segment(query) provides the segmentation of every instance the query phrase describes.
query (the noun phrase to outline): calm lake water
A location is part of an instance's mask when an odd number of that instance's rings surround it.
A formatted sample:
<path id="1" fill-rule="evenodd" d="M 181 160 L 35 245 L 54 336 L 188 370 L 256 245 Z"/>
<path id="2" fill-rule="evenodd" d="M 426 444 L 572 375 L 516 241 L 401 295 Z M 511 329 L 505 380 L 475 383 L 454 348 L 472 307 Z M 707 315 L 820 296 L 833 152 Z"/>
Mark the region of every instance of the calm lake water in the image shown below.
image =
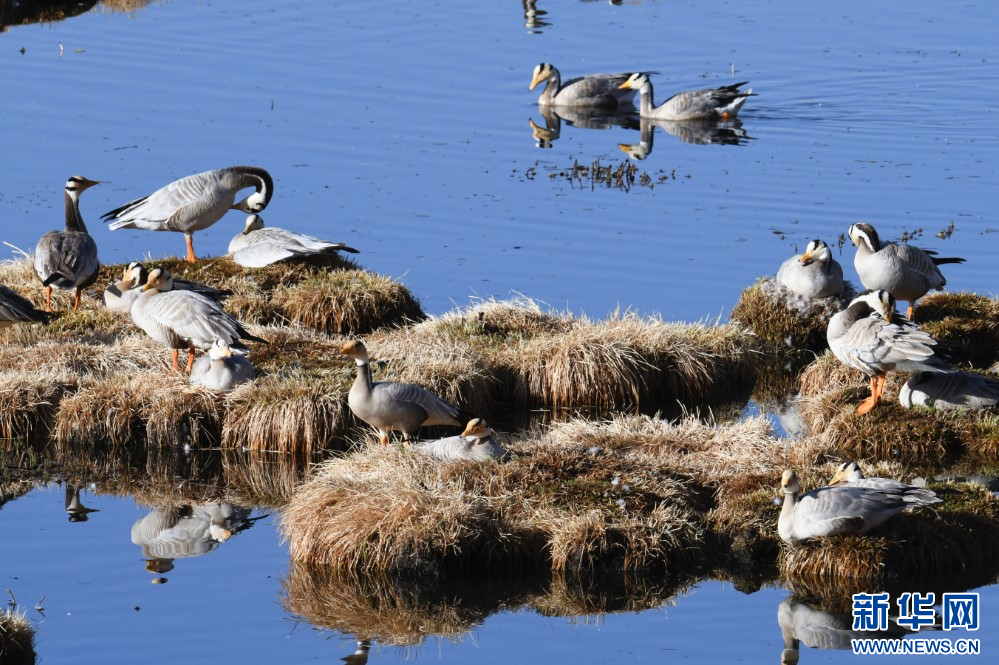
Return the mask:
<path id="1" fill-rule="evenodd" d="M 0 35 L 0 122 L 4 185 L 0 190 L 0 240 L 26 250 L 63 221 L 62 185 L 72 173 L 106 181 L 83 196 L 82 209 L 105 262 L 179 254 L 185 245 L 179 235 L 107 230 L 98 215 L 184 175 L 232 164 L 260 164 L 275 176 L 278 191 L 263 217 L 270 223 L 357 246 L 361 265 L 407 283 L 430 313 L 441 313 L 475 298 L 524 296 L 600 319 L 619 306 L 674 320 L 725 319 L 743 289 L 817 236 L 833 245 L 853 221 L 869 220 L 886 239 L 917 231 L 914 243 L 969 260 L 946 271 L 951 290 L 996 291 L 994 194 L 999 156 L 999 6 L 994 3 L 878 2 L 799 3 L 759 2 L 544 2 L 529 16 L 522 2 L 174 0 L 120 12 L 101 6 L 63 22 L 11 27 Z M 44 663 L 72 663 L 102 647 L 102 662 L 329 662 L 354 652 L 353 636 L 311 629 L 281 606 L 281 581 L 288 573 L 287 550 L 278 541 L 268 509 L 252 509 L 253 525 L 202 556 L 178 559 L 166 585 L 151 585 L 140 548 L 129 539 L 132 525 L 152 510 L 131 500 L 84 491 L 85 503 L 101 510 L 84 523 L 67 522 L 61 489 L 49 486 L 5 504 L 0 511 L 0 570 L 19 603 L 29 608 L 43 596 L 44 615 L 32 610 Z M 459 642 L 433 640 L 409 651 L 374 644 L 370 661 L 392 662 L 414 657 L 453 662 L 667 660 L 777 662 L 782 646 L 776 608 L 788 592 L 769 588 L 747 596 L 718 581 L 688 589 L 671 607 L 585 619 L 549 618 L 525 607 L 492 614 Z M 635 119 L 603 130 L 563 124 L 549 148 L 539 148 L 528 119 L 545 126 L 528 86 L 535 63 L 553 61 L 565 75 L 654 69 L 657 102 L 676 91 L 748 80 L 756 93 L 741 113 L 742 145 L 692 144 L 656 127 L 652 152 L 635 162 L 617 147 L 641 140 Z M 574 164 L 635 165 L 655 186 L 606 187 L 567 177 Z M 234 212 L 194 238 L 198 254 L 221 255 L 244 219 Z M 983 588 L 981 640 L 986 653 L 999 638 L 997 590 Z M 848 652 L 803 652 L 802 661 L 855 660 Z M 840 258 L 851 280 L 853 251 L 848 242 Z M 953 222 L 953 235 L 937 238 Z"/>

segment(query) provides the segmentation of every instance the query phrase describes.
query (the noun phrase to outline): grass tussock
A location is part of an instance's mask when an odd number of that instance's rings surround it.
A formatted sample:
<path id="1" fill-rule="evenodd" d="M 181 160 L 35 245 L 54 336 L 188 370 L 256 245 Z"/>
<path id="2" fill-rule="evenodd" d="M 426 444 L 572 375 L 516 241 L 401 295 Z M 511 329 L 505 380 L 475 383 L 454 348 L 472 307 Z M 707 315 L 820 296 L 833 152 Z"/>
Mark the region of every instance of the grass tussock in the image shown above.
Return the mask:
<path id="1" fill-rule="evenodd" d="M 35 643 L 35 630 L 23 611 L 9 608 L 5 608 L 0 611 L 0 661 L 6 665 L 32 665 L 36 662 Z"/>
<path id="2" fill-rule="evenodd" d="M 999 300 L 967 292 L 940 292 L 921 298 L 913 316 L 919 327 L 931 334 L 937 341 L 941 355 L 956 365 L 968 365 L 975 368 L 986 369 L 999 360 Z"/>
<path id="3" fill-rule="evenodd" d="M 8 443 L 20 439 L 31 441 L 43 440 L 50 434 L 54 417 L 63 399 L 77 389 L 76 378 L 64 373 L 39 370 L 31 374 L 15 371 L 0 371 L 0 441 L 5 449 Z"/>
<path id="4" fill-rule="evenodd" d="M 849 297 L 808 300 L 790 293 L 769 276 L 761 279 L 743 291 L 731 314 L 731 320 L 747 327 L 768 344 L 772 353 L 782 356 L 792 351 L 805 350 L 820 354 L 827 347 L 826 330 L 829 318 L 849 303 Z"/>

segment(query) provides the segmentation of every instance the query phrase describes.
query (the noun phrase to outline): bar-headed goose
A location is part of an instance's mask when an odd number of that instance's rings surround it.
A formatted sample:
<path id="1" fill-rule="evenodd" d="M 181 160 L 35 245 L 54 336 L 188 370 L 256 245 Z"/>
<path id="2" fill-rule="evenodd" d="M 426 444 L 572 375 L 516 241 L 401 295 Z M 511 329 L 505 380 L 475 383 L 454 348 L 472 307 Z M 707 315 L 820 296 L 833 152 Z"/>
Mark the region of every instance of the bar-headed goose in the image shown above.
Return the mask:
<path id="1" fill-rule="evenodd" d="M 850 226 L 848 235 L 857 249 L 854 259 L 854 266 L 865 289 L 880 289 L 890 292 L 896 300 L 908 302 L 907 318 L 912 319 L 915 301 L 932 289 L 941 290 L 947 281 L 937 266 L 942 264 L 963 263 L 966 259 L 955 257 L 937 257 L 935 251 L 925 250 L 909 245 L 881 241 L 874 227 L 866 223 L 857 223 Z"/>
<path id="2" fill-rule="evenodd" d="M 151 271 L 141 293 L 130 309 L 131 317 L 136 325 L 157 341 L 173 350 L 173 368 L 178 370 L 178 354 L 181 349 L 188 349 L 187 371 L 192 369 L 196 349 L 209 349 L 219 338 L 239 350 L 247 348 L 240 343 L 241 339 L 259 342 L 267 342 L 247 332 L 239 321 L 222 309 L 221 305 L 207 297 L 192 291 L 173 290 L 173 278 L 167 270 L 157 268 Z"/>
<path id="3" fill-rule="evenodd" d="M 242 383 L 252 381 L 256 376 L 254 368 L 243 350 L 234 350 L 224 339 L 217 339 L 207 353 L 198 358 L 191 369 L 190 384 L 217 390 L 228 390 Z"/>
<path id="4" fill-rule="evenodd" d="M 531 83 L 529 89 L 532 90 L 542 82 L 548 82 L 537 100 L 540 106 L 576 106 L 601 107 L 611 109 L 631 104 L 637 91 L 622 88 L 621 84 L 626 81 L 628 74 L 594 74 L 571 79 L 562 84 L 560 73 L 556 67 L 549 63 L 540 63 L 534 69 Z"/>
<path id="5" fill-rule="evenodd" d="M 82 191 L 100 183 L 81 176 L 72 176 L 65 184 L 65 230 L 45 233 L 40 239 L 34 251 L 34 267 L 36 274 L 46 288 L 46 311 L 51 312 L 51 295 L 53 287 L 67 290 L 75 288 L 74 311 L 79 309 L 81 291 L 96 281 L 100 268 L 96 242 L 89 234 L 80 212 L 79 201 Z"/>
<path id="6" fill-rule="evenodd" d="M 990 409 L 999 404 L 999 382 L 972 372 L 956 371 L 951 373 L 914 372 L 900 389 L 899 402 L 903 407 L 923 406 L 943 410 L 965 409 L 970 410 Z"/>
<path id="7" fill-rule="evenodd" d="M 824 487 L 802 494 L 799 480 L 795 470 L 785 470 L 782 476 L 781 487 L 784 494 L 784 500 L 778 522 L 778 534 L 786 543 L 795 544 L 812 538 L 849 533 L 864 533 L 878 526 L 899 512 L 911 507 L 935 504 L 941 501 L 931 490 L 906 486 L 894 489 L 857 486 L 842 484 Z"/>
<path id="8" fill-rule="evenodd" d="M 929 334 L 902 320 L 894 310 L 895 300 L 886 290 L 865 291 L 853 299 L 847 308 L 833 315 L 827 327 L 827 339 L 830 349 L 841 362 L 862 372 L 870 378 L 871 395 L 855 409 L 858 414 L 870 412 L 881 398 L 886 374 L 890 371 L 907 371 L 951 372 L 955 371 L 935 355 L 934 347 L 936 343 Z"/>
<path id="9" fill-rule="evenodd" d="M 47 322 L 50 317 L 48 313 L 38 309 L 29 300 L 13 290 L 0 284 L 0 328 L 5 328 L 20 323 Z"/>
<path id="10" fill-rule="evenodd" d="M 829 483 L 830 486 L 847 486 L 864 487 L 899 492 L 915 492 L 923 489 L 916 486 L 893 479 L 877 477 L 867 477 L 857 461 L 849 461 L 840 464 Z M 935 503 L 941 501 L 938 499 L 930 503 Z"/>
<path id="11" fill-rule="evenodd" d="M 640 94 L 639 113 L 644 118 L 667 120 L 728 119 L 735 118 L 748 97 L 756 95 L 750 88 L 743 92 L 737 89 L 748 82 L 742 82 L 717 88 L 678 92 L 658 106 L 654 106 L 652 85 L 648 72 L 638 72 L 632 74 L 619 86 L 623 89 L 639 90 Z"/>
<path id="12" fill-rule="evenodd" d="M 276 227 L 265 227 L 263 219 L 258 215 L 254 214 L 247 217 L 244 230 L 230 241 L 227 254 L 239 265 L 252 268 L 263 267 L 280 261 L 329 256 L 341 251 L 358 254 L 358 250 L 341 243 L 328 242 L 312 236 Z"/>
<path id="13" fill-rule="evenodd" d="M 348 394 L 348 404 L 352 412 L 361 420 L 378 430 L 380 442 L 384 445 L 388 444 L 390 431 L 402 431 L 404 441 L 409 441 L 423 425 L 447 425 L 460 426 L 458 408 L 424 388 L 410 384 L 385 381 L 373 382 L 371 377 L 370 360 L 363 342 L 355 340 L 344 344 L 339 352 L 354 359 L 357 366 L 356 378 Z"/>
<path id="14" fill-rule="evenodd" d="M 141 293 L 148 278 L 148 271 L 144 265 L 136 261 L 132 261 L 125 268 L 121 279 L 113 283 L 106 288 L 103 295 L 105 306 L 108 310 L 123 314 L 129 314 L 132 305 Z M 173 277 L 173 290 L 190 290 L 201 294 L 219 303 L 230 295 L 232 291 L 226 291 L 197 282 Z"/>
<path id="15" fill-rule="evenodd" d="M 776 277 L 777 281 L 788 290 L 809 299 L 828 297 L 841 294 L 844 290 L 843 271 L 841 266 L 833 257 L 830 249 L 824 241 L 816 239 L 809 242 L 804 253 L 787 259 L 781 266 Z"/>
<path id="16" fill-rule="evenodd" d="M 251 166 L 233 166 L 188 176 L 175 181 L 144 197 L 134 200 L 104 214 L 101 218 L 110 222 L 109 229 L 131 228 L 158 231 L 171 231 L 184 233 L 187 245 L 186 259 L 190 262 L 196 261 L 193 245 L 193 233 L 215 224 L 230 208 L 256 214 L 266 208 L 274 192 L 274 183 L 269 173 L 262 168 Z M 253 186 L 255 192 L 237 202 L 235 198 L 240 191 Z"/>
<path id="17" fill-rule="evenodd" d="M 469 421 L 465 429 L 460 435 L 413 444 L 409 450 L 428 455 L 443 462 L 472 461 L 487 461 L 506 457 L 506 451 L 501 445 L 493 440 L 493 432 L 484 419 L 476 418 Z"/>

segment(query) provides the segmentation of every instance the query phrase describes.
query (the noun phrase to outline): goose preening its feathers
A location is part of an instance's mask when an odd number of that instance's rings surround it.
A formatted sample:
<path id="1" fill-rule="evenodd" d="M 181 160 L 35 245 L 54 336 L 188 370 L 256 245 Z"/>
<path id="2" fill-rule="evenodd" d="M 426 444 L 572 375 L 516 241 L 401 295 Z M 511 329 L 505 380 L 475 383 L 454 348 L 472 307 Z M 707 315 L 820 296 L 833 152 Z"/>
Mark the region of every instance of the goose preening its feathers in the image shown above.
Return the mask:
<path id="1" fill-rule="evenodd" d="M 100 268 L 96 242 L 89 234 L 80 212 L 79 201 L 82 191 L 100 183 L 81 176 L 72 176 L 65 184 L 65 230 L 45 233 L 40 239 L 35 249 L 33 261 L 35 272 L 46 288 L 46 311 L 51 312 L 51 295 L 53 287 L 69 290 L 75 288 L 74 311 L 79 310 L 81 291 L 96 281 Z"/>
<path id="2" fill-rule="evenodd" d="M 175 181 L 142 198 L 132 201 L 103 215 L 102 219 L 110 222 L 109 229 L 131 228 L 158 231 L 171 231 L 184 233 L 187 245 L 186 259 L 190 262 L 196 261 L 193 245 L 193 233 L 215 224 L 230 208 L 257 214 L 266 208 L 273 194 L 274 186 L 272 178 L 266 170 L 251 166 L 234 166 L 188 176 Z M 235 198 L 240 191 L 253 186 L 255 192 L 237 202 Z"/>
<path id="3" fill-rule="evenodd" d="M 781 539 L 790 544 L 795 544 L 812 538 L 849 533 L 864 533 L 878 526 L 899 512 L 911 507 L 930 505 L 942 502 L 932 491 L 899 483 L 897 487 L 874 487 L 844 483 L 824 487 L 802 494 L 797 472 L 787 469 L 782 475 L 781 488 L 784 494 L 784 501 L 778 522 L 778 531 Z"/>
<path id="4" fill-rule="evenodd" d="M 935 251 L 925 250 L 909 245 L 881 242 L 875 229 L 868 223 L 858 223 L 850 226 L 848 234 L 852 242 L 857 248 L 854 260 L 854 266 L 865 289 L 879 289 L 888 291 L 897 301 L 908 301 L 908 318 L 912 320 L 915 301 L 932 289 L 941 290 L 947 281 L 937 266 L 952 263 L 963 263 L 966 259 L 955 257 L 937 257 Z"/>
<path id="5" fill-rule="evenodd" d="M 529 89 L 532 90 L 542 82 L 548 82 L 537 100 L 540 106 L 569 106 L 614 108 L 631 104 L 636 92 L 625 88 L 621 85 L 627 80 L 628 74 L 594 74 L 571 79 L 562 84 L 559 70 L 550 63 L 540 63 L 534 68 L 532 80 Z"/>
<path id="6" fill-rule="evenodd" d="M 677 93 L 658 106 L 653 105 L 653 88 L 648 72 L 638 72 L 629 75 L 619 86 L 623 89 L 639 90 L 640 94 L 639 112 L 642 117 L 666 120 L 730 119 L 736 116 L 748 97 L 756 95 L 750 88 L 743 92 L 737 89 L 748 82 L 742 82 L 717 88 L 686 91 Z"/>
<path id="7" fill-rule="evenodd" d="M 354 415 L 379 431 L 379 441 L 384 445 L 388 444 L 390 431 L 402 431 L 404 441 L 409 441 L 423 425 L 447 425 L 460 426 L 458 408 L 422 387 L 410 384 L 385 381 L 373 382 L 371 378 L 370 359 L 363 343 L 357 340 L 342 345 L 340 353 L 354 359 L 357 366 L 357 376 L 348 394 L 348 405 Z"/>
<path id="8" fill-rule="evenodd" d="M 265 227 L 263 219 L 258 215 L 254 214 L 247 217 L 244 230 L 229 242 L 228 253 L 237 264 L 246 267 L 256 268 L 287 260 L 305 260 L 332 256 L 341 251 L 358 254 L 358 250 L 341 243 L 333 243 L 308 235 L 276 227 Z"/>

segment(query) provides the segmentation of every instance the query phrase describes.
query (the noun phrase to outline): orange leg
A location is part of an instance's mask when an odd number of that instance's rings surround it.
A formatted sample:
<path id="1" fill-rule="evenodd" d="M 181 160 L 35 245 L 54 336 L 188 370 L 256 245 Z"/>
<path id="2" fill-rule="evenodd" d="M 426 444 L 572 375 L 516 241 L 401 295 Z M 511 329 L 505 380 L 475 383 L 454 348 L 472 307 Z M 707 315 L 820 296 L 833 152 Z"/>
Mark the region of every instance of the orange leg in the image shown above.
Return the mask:
<path id="1" fill-rule="evenodd" d="M 79 308 L 81 297 L 81 288 L 77 288 L 76 291 L 74 301 L 74 307 L 72 311 L 77 312 Z"/>
<path id="2" fill-rule="evenodd" d="M 879 398 L 878 389 L 878 376 L 870 377 L 870 387 L 871 395 L 859 404 L 855 409 L 855 413 L 859 415 L 865 414 L 871 411 L 877 403 Z"/>
<path id="3" fill-rule="evenodd" d="M 379 440 L 382 445 L 389 445 L 389 436 L 387 432 L 379 430 Z"/>
<path id="4" fill-rule="evenodd" d="M 186 261 L 193 263 L 197 261 L 194 251 L 193 244 L 193 239 L 192 235 L 186 234 L 185 235 L 187 247 Z"/>
<path id="5" fill-rule="evenodd" d="M 188 350 L 188 354 L 187 371 L 189 375 L 193 367 L 195 356 L 195 352 L 193 348 Z"/>
<path id="6" fill-rule="evenodd" d="M 172 369 L 175 371 L 179 371 L 179 366 L 178 362 L 179 356 L 179 350 L 174 349 L 172 353 L 173 362 L 172 363 Z"/>
<path id="7" fill-rule="evenodd" d="M 914 311 L 914 302 L 910 302 L 907 311 L 907 316 L 909 321 L 913 321 Z"/>
<path id="8" fill-rule="evenodd" d="M 53 311 L 51 305 L 51 301 L 52 287 L 49 285 L 46 289 L 46 311 L 51 313 Z"/>
<path id="9" fill-rule="evenodd" d="M 877 385 L 876 402 L 880 401 L 883 395 L 884 386 L 886 382 L 886 375 L 881 375 L 876 377 Z"/>

